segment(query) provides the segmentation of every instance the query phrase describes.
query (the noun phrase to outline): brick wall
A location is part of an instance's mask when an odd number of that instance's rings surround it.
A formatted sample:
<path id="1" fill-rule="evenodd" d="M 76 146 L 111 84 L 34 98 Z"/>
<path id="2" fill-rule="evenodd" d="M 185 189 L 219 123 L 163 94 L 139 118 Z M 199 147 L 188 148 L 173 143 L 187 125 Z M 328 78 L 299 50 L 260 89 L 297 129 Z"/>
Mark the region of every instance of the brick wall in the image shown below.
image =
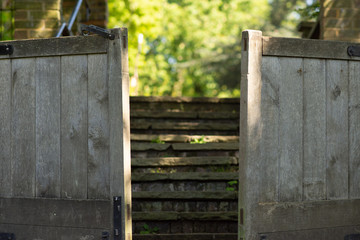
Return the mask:
<path id="1" fill-rule="evenodd" d="M 59 29 L 61 22 L 68 22 L 71 14 L 78 0 L 13 0 L 14 6 L 14 39 L 45 38 L 54 37 Z M 79 31 L 78 27 L 81 22 L 88 25 L 92 24 L 106 29 L 107 23 L 108 12 L 107 5 L 107 0 L 87 0 L 88 5 L 92 13 L 87 17 L 85 3 L 86 1 L 84 0 L 79 14 L 72 29 L 75 36 Z"/>
<path id="2" fill-rule="evenodd" d="M 360 42 L 360 0 L 321 0 L 321 39 L 328 40 L 347 41 L 356 42 Z"/>
<path id="3" fill-rule="evenodd" d="M 60 25 L 60 19 L 61 11 L 60 4 L 61 0 L 31 0 L 33 1 L 25 0 L 14 0 L 14 39 L 44 38 L 53 37 Z"/>

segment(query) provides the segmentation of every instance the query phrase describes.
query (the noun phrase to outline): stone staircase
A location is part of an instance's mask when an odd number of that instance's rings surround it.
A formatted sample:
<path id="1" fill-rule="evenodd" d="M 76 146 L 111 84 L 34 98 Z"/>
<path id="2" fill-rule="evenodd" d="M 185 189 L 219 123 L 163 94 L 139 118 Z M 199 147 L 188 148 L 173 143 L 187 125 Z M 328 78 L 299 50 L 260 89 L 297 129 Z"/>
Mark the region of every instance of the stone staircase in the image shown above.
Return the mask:
<path id="1" fill-rule="evenodd" d="M 238 171 L 239 99 L 195 98 L 144 97 L 132 97 L 130 101 L 131 127 L 133 218 L 133 240 L 214 240 L 237 240 L 237 205 Z"/>

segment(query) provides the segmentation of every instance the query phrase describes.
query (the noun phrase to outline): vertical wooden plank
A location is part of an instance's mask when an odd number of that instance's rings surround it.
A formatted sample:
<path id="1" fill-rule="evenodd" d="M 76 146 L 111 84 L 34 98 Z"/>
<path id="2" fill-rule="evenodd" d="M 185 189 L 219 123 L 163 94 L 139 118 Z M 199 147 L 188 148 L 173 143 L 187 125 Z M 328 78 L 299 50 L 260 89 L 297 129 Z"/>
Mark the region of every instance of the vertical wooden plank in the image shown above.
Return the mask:
<path id="1" fill-rule="evenodd" d="M 128 37 L 126 28 L 112 30 L 116 37 L 115 40 L 109 42 L 108 57 L 109 97 L 109 110 L 110 132 L 110 197 L 118 196 L 122 197 L 122 205 L 125 209 L 122 212 L 122 239 L 131 240 L 132 225 L 131 214 L 131 168 L 130 145 L 130 124 L 129 101 L 129 84 L 128 61 Z"/>
<path id="2" fill-rule="evenodd" d="M 35 65 L 35 58 L 29 58 L 27 59 L 18 59 L 12 60 L 12 72 L 13 76 L 12 83 L 12 137 L 12 176 L 13 196 L 30 197 L 35 197 L 35 169 L 36 163 L 35 154 Z"/>
<path id="3" fill-rule="evenodd" d="M 326 119 L 326 77 L 325 60 L 311 59 L 304 59 L 304 193 L 303 200 L 319 200 L 326 199 Z"/>
<path id="4" fill-rule="evenodd" d="M 360 62 L 356 61 L 350 61 L 349 64 L 349 126 L 349 135 L 350 133 L 349 142 L 349 157 L 350 159 L 349 164 L 350 176 L 349 181 L 350 190 L 350 199 L 360 199 Z"/>
<path id="5" fill-rule="evenodd" d="M 61 57 L 61 198 L 87 199 L 87 153 L 87 136 L 87 82 L 88 78 L 87 69 L 87 55 L 80 55 L 76 56 L 65 56 Z"/>
<path id="6" fill-rule="evenodd" d="M 327 123 L 327 196 L 328 199 L 348 199 L 348 170 L 349 164 L 348 123 L 348 61 L 328 60 L 326 65 L 327 73 Z"/>
<path id="7" fill-rule="evenodd" d="M 107 55 L 88 55 L 88 73 L 89 77 L 88 84 L 88 199 L 109 199 L 110 184 L 109 181 L 109 128 L 108 94 L 107 71 Z"/>
<path id="8" fill-rule="evenodd" d="M 255 239 L 257 235 L 255 217 L 253 213 L 256 208 L 260 193 L 259 186 L 261 186 L 261 177 L 259 174 L 261 161 L 260 146 L 259 142 L 262 136 L 261 107 L 261 75 L 262 47 L 262 32 L 258 31 L 244 31 L 242 37 L 242 52 L 241 75 L 241 83 L 240 122 L 240 139 L 239 180 L 240 184 L 239 199 L 239 230 L 238 239 Z"/>
<path id="9" fill-rule="evenodd" d="M 261 134 L 258 141 L 259 147 L 258 154 L 260 155 L 258 159 L 254 159 L 259 165 L 260 174 L 259 178 L 260 182 L 259 191 L 259 197 L 258 201 L 263 202 L 274 202 L 278 201 L 279 187 L 278 183 L 279 179 L 279 127 L 279 97 L 280 84 L 279 79 L 281 68 L 281 64 L 278 57 L 264 57 L 262 59 L 261 71 L 262 75 L 261 94 L 261 115 L 259 121 L 261 125 Z"/>
<path id="10" fill-rule="evenodd" d="M 37 58 L 36 65 L 36 196 L 49 198 L 54 197 L 60 197 L 60 57 L 45 57 L 41 58 Z"/>
<path id="11" fill-rule="evenodd" d="M 10 197 L 11 195 L 11 145 L 11 130 L 10 132 L 11 124 L 11 60 L 0 60 L 0 110 L 0 149 L 1 147 L 0 156 L 0 197 Z"/>
<path id="12" fill-rule="evenodd" d="M 302 139 L 303 129 L 303 59 L 299 58 L 291 58 L 281 57 L 279 59 L 281 70 L 279 77 L 279 110 L 279 145 L 280 149 L 279 168 L 279 201 L 302 201 L 302 196 L 303 162 L 302 161 L 303 149 Z"/>

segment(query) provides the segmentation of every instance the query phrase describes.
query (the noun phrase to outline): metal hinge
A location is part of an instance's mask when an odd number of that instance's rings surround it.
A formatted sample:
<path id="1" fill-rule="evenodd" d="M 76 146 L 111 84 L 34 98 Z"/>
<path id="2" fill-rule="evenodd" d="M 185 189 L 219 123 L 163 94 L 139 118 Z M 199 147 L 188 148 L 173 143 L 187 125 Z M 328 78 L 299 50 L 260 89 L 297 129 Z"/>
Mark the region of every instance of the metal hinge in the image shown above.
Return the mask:
<path id="1" fill-rule="evenodd" d="M 0 55 L 9 55 L 13 54 L 14 49 L 12 45 L 6 44 L 4 45 L 0 45 Z"/>
<path id="2" fill-rule="evenodd" d="M 15 240 L 16 238 L 15 239 L 15 234 L 11 233 L 0 233 L 0 240 Z"/>
<path id="3" fill-rule="evenodd" d="M 122 230 L 121 205 L 121 197 L 114 197 L 113 202 L 113 216 L 114 236 L 114 240 L 121 240 L 122 238 Z"/>
<path id="4" fill-rule="evenodd" d="M 81 24 L 81 32 L 83 35 L 87 35 L 91 32 L 99 35 L 105 38 L 107 38 L 111 40 L 113 40 L 115 39 L 115 35 L 110 33 L 106 30 L 102 28 L 92 25 L 87 25 Z"/>
<path id="5" fill-rule="evenodd" d="M 347 50 L 347 52 L 349 56 L 360 57 L 360 46 L 349 46 Z"/>

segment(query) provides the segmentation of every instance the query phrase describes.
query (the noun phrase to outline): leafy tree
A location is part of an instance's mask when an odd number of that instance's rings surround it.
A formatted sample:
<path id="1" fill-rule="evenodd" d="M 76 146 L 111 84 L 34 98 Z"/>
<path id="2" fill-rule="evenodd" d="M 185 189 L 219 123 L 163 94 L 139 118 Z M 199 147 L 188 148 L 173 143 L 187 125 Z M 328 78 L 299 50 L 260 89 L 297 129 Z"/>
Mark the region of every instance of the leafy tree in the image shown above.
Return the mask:
<path id="1" fill-rule="evenodd" d="M 245 29 L 259 29 L 272 34 L 277 31 L 283 35 L 292 36 L 296 25 L 295 20 L 288 17 L 295 5 L 302 1 L 260 0 L 203 0 L 199 1 L 187 0 L 109 0 L 109 27 L 122 26 L 129 28 L 129 46 L 130 74 L 132 78 L 138 78 L 137 88 L 132 88 L 132 94 L 147 95 L 194 96 L 210 96 L 227 97 L 240 95 L 240 74 L 241 32 Z M 139 44 L 138 36 L 144 36 L 144 42 Z M 276 14 L 274 8 L 282 11 L 278 18 Z M 277 19 L 269 21 L 271 16 Z M 284 3 L 290 1 L 290 5 Z"/>

